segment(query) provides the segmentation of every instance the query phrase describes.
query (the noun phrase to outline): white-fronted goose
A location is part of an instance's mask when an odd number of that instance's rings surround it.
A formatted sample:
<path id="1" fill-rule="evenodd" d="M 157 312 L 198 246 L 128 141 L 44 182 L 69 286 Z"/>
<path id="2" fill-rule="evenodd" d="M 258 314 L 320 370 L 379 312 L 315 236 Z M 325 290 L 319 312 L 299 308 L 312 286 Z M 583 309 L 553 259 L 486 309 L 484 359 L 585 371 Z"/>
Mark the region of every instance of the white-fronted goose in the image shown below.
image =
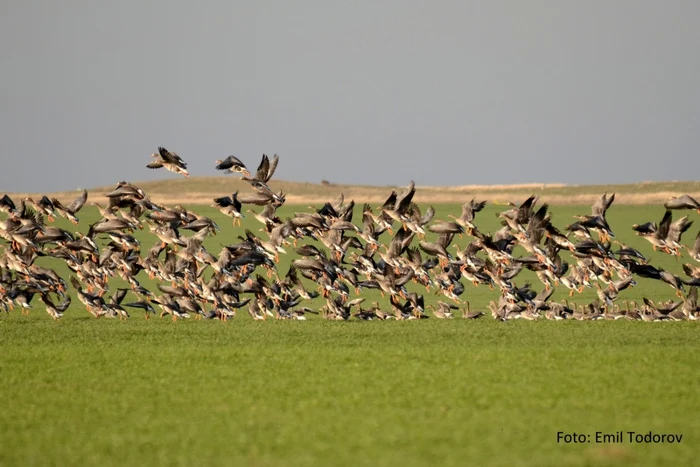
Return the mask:
<path id="1" fill-rule="evenodd" d="M 163 147 L 159 147 L 158 150 L 160 152 L 151 154 L 151 157 L 155 158 L 155 160 L 146 166 L 150 169 L 155 169 L 164 168 L 169 171 L 189 177 L 189 173 L 187 170 L 187 165 L 181 157 L 175 153 L 170 151 Z"/>
<path id="2" fill-rule="evenodd" d="M 230 154 L 226 159 L 222 160 L 217 160 L 215 168 L 217 170 L 225 171 L 231 173 L 241 173 L 246 177 L 250 177 L 250 173 L 244 163 L 234 156 Z"/>
<path id="3" fill-rule="evenodd" d="M 87 190 L 82 190 L 81 195 L 69 204 L 65 206 L 62 205 L 58 199 L 54 198 L 51 200 L 56 210 L 60 214 L 71 221 L 74 225 L 78 225 L 79 220 L 76 216 L 77 212 L 81 210 L 85 204 L 88 198 L 88 194 Z"/>
<path id="4" fill-rule="evenodd" d="M 695 210 L 700 214 L 700 203 L 696 200 L 687 194 L 678 197 L 673 196 L 663 205 L 667 209 L 673 210 L 680 209 L 691 209 Z"/>

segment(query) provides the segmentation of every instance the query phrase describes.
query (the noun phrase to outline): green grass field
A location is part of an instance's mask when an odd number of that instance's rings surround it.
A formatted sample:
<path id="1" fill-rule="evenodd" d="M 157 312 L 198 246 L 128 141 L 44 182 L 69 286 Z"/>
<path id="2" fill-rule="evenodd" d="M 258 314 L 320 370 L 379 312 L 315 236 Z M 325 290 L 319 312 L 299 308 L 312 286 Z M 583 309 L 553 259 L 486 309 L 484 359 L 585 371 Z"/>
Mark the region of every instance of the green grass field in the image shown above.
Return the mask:
<path id="1" fill-rule="evenodd" d="M 91 318 L 76 299 L 61 321 L 53 322 L 38 303 L 30 316 L 0 315 L 0 394 L 5 405 L 0 414 L 0 465 L 542 465 L 696 465 L 696 445 L 700 435 L 698 382 L 698 323 L 590 322 L 495 322 L 489 317 L 474 322 L 427 320 L 404 322 L 253 321 L 243 309 L 231 322 L 146 320 L 136 312 L 128 322 Z M 630 224 L 661 219 L 663 207 L 613 206 L 607 216 L 618 239 L 642 250 L 655 264 L 682 276 L 681 261 L 653 251 L 646 241 L 633 235 Z M 557 444 L 557 431 L 591 434 L 622 431 L 683 434 L 681 444 Z M 192 208 L 215 219 L 223 230 L 204 244 L 214 255 L 244 232 L 213 209 L 199 206 Z M 673 289 L 664 284 L 639 278 L 637 287 L 621 293 L 621 300 L 674 299 Z M 589 206 L 553 206 L 553 223 L 562 229 L 577 214 L 589 213 Z M 483 309 L 499 292 L 464 284 L 473 309 Z M 495 231 L 501 206 L 490 206 L 476 218 L 482 231 Z M 97 217 L 96 210 L 87 209 L 80 214 L 83 233 Z M 436 218 L 458 213 L 458 205 L 439 205 Z M 145 251 L 155 240 L 149 233 L 137 233 Z M 574 301 L 588 304 L 596 295 L 588 290 Z M 515 283 L 530 279 L 538 290 L 542 287 L 535 277 L 522 273 Z M 282 219 L 300 207 L 285 206 L 277 212 Z M 683 243 L 691 244 L 699 225 L 692 226 Z M 250 217 L 244 224 L 256 231 L 261 224 Z M 281 259 L 280 274 L 287 272 L 288 259 Z M 367 299 L 389 302 L 368 291 Z M 67 279 L 65 266 L 56 268 Z M 42 258 L 39 264 L 57 266 Z M 59 219 L 58 226 L 73 227 Z M 463 246 L 469 239 L 455 240 Z"/>

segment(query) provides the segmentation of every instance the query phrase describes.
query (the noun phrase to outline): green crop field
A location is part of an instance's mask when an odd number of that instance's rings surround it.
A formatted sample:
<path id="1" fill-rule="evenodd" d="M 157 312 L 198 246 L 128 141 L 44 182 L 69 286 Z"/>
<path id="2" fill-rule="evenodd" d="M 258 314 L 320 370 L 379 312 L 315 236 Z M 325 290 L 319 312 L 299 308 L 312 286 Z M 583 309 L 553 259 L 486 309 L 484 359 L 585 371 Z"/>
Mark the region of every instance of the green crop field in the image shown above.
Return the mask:
<path id="1" fill-rule="evenodd" d="M 150 319 L 134 311 L 130 320 L 93 319 L 76 299 L 59 322 L 52 321 L 38 301 L 28 317 L 15 310 L 0 316 L 0 393 L 4 406 L 0 414 L 0 465 L 547 465 L 696 465 L 700 401 L 696 394 L 700 359 L 697 322 L 562 321 L 496 322 L 488 316 L 476 321 L 431 319 L 416 321 L 331 322 L 313 316 L 307 321 L 253 321 L 244 308 L 229 322 Z M 664 207 L 613 205 L 606 216 L 617 239 L 643 251 L 653 264 L 683 277 L 682 262 L 693 262 L 686 255 L 680 260 L 655 251 L 631 230 L 631 224 L 661 220 Z M 203 245 L 216 256 L 223 245 L 236 243 L 246 227 L 256 232 L 262 225 L 250 216 L 237 228 L 216 210 L 205 206 L 190 206 L 194 211 L 214 218 L 222 230 Z M 620 302 L 677 298 L 668 284 L 639 278 L 636 287 L 620 293 Z M 682 434 L 680 444 L 628 443 L 627 431 Z M 499 293 L 464 281 L 472 310 L 484 309 Z M 573 214 L 589 214 L 590 206 L 552 206 L 553 223 L 561 228 L 573 221 Z M 488 205 L 475 221 L 484 233 L 497 230 L 502 206 Z M 590 434 L 591 443 L 557 443 L 557 432 Z M 595 443 L 596 432 L 625 432 L 624 443 Z M 80 211 L 82 232 L 99 217 L 95 208 Z M 685 213 L 696 222 L 683 239 L 691 245 L 700 223 L 695 212 L 674 213 L 674 219 Z M 39 258 L 36 263 L 54 268 L 67 280 L 68 268 L 54 260 Z M 437 205 L 436 219 L 460 212 L 456 205 Z M 145 251 L 156 241 L 153 235 L 145 231 L 135 233 Z M 523 272 L 514 282 L 532 281 L 536 290 L 543 288 L 533 273 Z M 571 299 L 583 305 L 597 298 L 593 289 Z M 285 205 L 277 213 L 283 219 L 304 207 Z M 426 305 L 439 298 L 412 283 L 408 289 L 426 294 Z M 388 310 L 388 299 L 366 290 L 367 301 L 377 300 Z M 291 254 L 282 256 L 278 274 L 286 274 Z M 59 218 L 55 225 L 73 229 L 72 225 Z M 145 287 L 154 287 L 147 277 L 138 277 Z M 563 290 L 556 293 L 554 300 L 569 298 Z M 454 239 L 462 248 L 471 238 Z M 124 284 L 114 278 L 111 290 Z M 360 223 L 359 205 L 354 222 Z M 321 307 L 319 298 L 309 306 Z"/>

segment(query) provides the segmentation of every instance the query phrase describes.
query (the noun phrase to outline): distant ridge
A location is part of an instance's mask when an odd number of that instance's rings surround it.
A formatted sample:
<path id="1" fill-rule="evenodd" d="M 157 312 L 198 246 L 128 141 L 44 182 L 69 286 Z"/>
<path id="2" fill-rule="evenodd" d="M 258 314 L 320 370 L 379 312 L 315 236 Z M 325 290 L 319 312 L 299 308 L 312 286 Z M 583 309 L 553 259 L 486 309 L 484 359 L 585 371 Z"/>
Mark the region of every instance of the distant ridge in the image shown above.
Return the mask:
<path id="1" fill-rule="evenodd" d="M 671 182 L 646 182 L 630 184 L 602 185 L 568 185 L 556 183 L 540 184 L 536 183 L 505 185 L 418 186 L 414 200 L 419 203 L 462 203 L 472 198 L 484 199 L 496 204 L 516 203 L 533 193 L 539 195 L 542 201 L 552 204 L 590 204 L 604 192 L 617 193 L 616 204 L 657 204 L 665 202 L 670 196 L 687 193 L 695 197 L 700 197 L 700 182 Z M 231 194 L 236 191 L 245 192 L 251 191 L 251 187 L 236 176 L 176 178 L 154 181 L 130 181 L 145 190 L 155 202 L 166 204 L 211 204 L 213 198 Z M 269 185 L 274 191 L 284 190 L 288 204 L 314 204 L 331 200 L 343 193 L 347 199 L 353 199 L 358 203 L 368 202 L 377 203 L 383 202 L 393 189 L 400 190 L 403 186 L 380 186 L 293 182 L 272 180 Z M 78 195 L 76 190 L 50 193 L 7 193 L 12 197 L 34 197 L 43 195 L 54 196 L 62 200 L 73 199 Z M 89 201 L 106 202 L 104 195 L 116 187 L 116 182 L 112 185 L 88 189 L 90 196 Z"/>

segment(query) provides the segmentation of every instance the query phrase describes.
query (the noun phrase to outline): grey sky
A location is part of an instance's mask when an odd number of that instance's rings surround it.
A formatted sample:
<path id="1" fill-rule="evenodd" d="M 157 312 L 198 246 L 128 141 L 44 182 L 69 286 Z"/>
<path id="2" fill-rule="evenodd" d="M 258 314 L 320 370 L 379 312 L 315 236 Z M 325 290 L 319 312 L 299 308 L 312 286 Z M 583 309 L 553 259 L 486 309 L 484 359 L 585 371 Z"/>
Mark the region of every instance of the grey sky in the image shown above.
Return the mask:
<path id="1" fill-rule="evenodd" d="M 233 153 L 255 169 L 262 153 L 281 155 L 276 179 L 377 184 L 451 184 L 545 182 L 591 183 L 697 179 L 700 172 L 700 2 L 694 1 L 415 1 L 145 1 L 51 1 L 4 0 L 0 4 L 0 102 L 1 191 L 51 191 L 175 176 L 144 167 L 159 144 L 178 152 L 189 164 L 191 175 L 214 175 L 214 160 Z"/>

